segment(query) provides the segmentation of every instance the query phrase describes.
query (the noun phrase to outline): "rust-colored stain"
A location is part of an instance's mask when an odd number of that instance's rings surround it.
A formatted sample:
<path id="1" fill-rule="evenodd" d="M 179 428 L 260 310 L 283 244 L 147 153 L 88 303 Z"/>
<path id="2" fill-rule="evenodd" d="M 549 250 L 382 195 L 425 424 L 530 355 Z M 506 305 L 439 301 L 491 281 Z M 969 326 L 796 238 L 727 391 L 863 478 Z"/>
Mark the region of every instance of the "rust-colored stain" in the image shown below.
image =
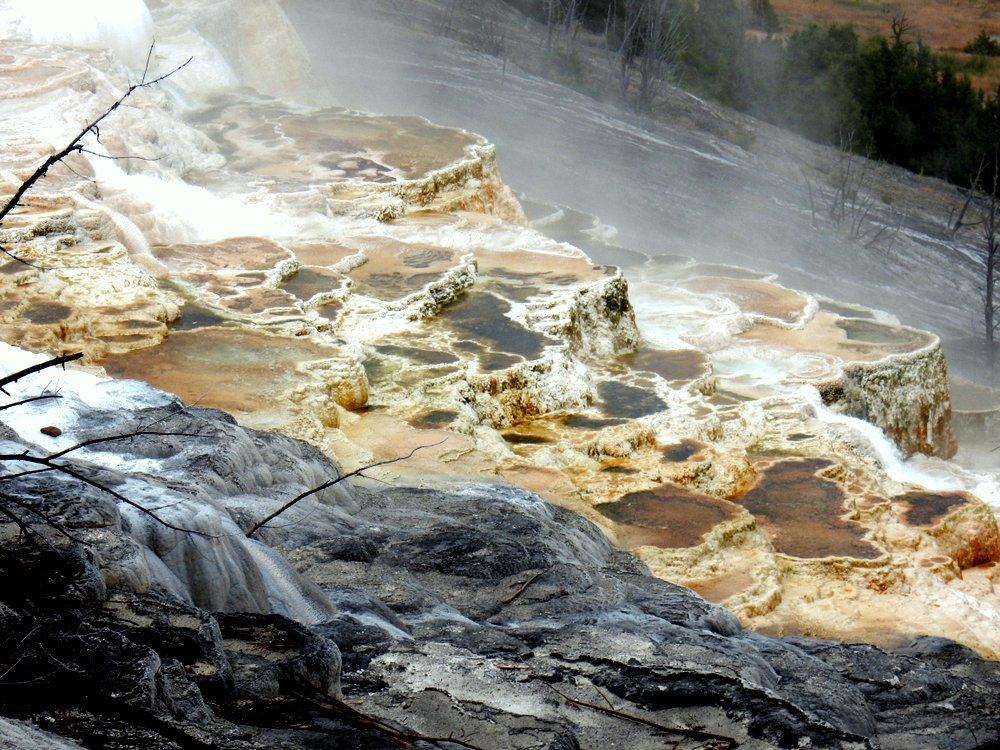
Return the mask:
<path id="1" fill-rule="evenodd" d="M 894 498 L 895 502 L 901 503 L 905 506 L 904 519 L 908 525 L 925 527 L 934 525 L 955 509 L 970 502 L 968 496 L 961 492 L 937 492 L 913 491 Z"/>
<path id="2" fill-rule="evenodd" d="M 618 524 L 619 539 L 624 547 L 654 546 L 664 548 L 677 548 L 690 547 L 701 543 L 703 536 L 718 524 L 739 515 L 739 508 L 732 503 L 702 495 L 673 484 L 663 484 L 654 489 L 625 494 L 619 501 L 597 506 L 600 512 Z"/>
<path id="3" fill-rule="evenodd" d="M 840 556 L 873 560 L 883 555 L 882 551 L 864 538 L 865 530 L 860 524 L 844 519 L 846 494 L 838 483 L 819 475 L 822 470 L 832 467 L 833 462 L 822 459 L 791 459 L 777 461 L 762 470 L 756 484 L 735 501 L 751 512 L 770 537 L 777 551 L 799 558 L 817 558 Z"/>

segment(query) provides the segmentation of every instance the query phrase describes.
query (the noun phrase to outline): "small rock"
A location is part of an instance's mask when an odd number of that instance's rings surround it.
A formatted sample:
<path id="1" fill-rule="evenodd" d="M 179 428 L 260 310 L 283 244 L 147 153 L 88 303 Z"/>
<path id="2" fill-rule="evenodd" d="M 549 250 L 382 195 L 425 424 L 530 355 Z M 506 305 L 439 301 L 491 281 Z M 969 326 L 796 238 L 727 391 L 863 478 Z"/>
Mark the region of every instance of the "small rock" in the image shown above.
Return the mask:
<path id="1" fill-rule="evenodd" d="M 42 428 L 41 428 L 40 432 L 45 435 L 52 437 L 58 437 L 62 434 L 62 430 L 55 426 L 47 426 Z"/>

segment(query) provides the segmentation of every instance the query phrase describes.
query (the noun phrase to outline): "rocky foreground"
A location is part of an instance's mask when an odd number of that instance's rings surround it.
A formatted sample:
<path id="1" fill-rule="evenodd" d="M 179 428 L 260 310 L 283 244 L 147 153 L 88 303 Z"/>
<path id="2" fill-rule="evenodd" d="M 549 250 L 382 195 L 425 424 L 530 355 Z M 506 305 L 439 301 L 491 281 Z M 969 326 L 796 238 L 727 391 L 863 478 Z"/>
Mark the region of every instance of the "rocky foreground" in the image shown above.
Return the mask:
<path id="1" fill-rule="evenodd" d="M 229 748 L 434 746 L 495 748 L 674 747 L 974 748 L 1000 741 L 1000 667 L 951 642 L 925 637 L 894 650 L 805 639 L 775 639 L 744 631 L 733 616 L 684 589 L 655 578 L 637 558 L 616 549 L 595 525 L 524 491 L 491 483 L 431 488 L 337 485 L 264 528 L 262 543 L 245 540 L 242 531 L 284 500 L 337 473 L 337 467 L 307 443 L 242 428 L 220 411 L 187 408 L 175 399 L 136 384 L 77 380 L 62 385 L 64 399 L 6 420 L 2 451 L 42 455 L 90 438 L 151 428 L 175 436 L 145 435 L 71 452 L 64 463 L 75 471 L 131 498 L 151 500 L 169 522 L 193 524 L 206 537 L 173 530 L 73 479 L 42 473 L 4 481 L 4 494 L 57 522 L 75 541 L 50 528 L 40 544 L 5 526 L 0 552 L 3 570 L 0 702 L 5 716 L 0 735 L 9 747 Z M 66 430 L 58 439 L 38 433 L 38 425 L 56 419 Z"/>

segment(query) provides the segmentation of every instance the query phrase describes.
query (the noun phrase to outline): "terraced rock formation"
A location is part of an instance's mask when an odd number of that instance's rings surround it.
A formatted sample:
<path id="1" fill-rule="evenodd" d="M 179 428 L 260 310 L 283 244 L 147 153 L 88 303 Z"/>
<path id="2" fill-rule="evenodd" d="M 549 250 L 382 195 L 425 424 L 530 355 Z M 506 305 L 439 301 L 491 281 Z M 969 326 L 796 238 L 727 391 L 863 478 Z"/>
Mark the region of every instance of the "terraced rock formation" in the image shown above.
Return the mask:
<path id="1" fill-rule="evenodd" d="M 142 379 L 195 405 L 227 409 L 244 425 L 299 437 L 351 467 L 423 449 L 373 476 L 397 483 L 504 481 L 578 513 L 646 562 L 654 574 L 725 605 L 748 626 L 771 631 L 890 644 L 919 634 L 952 638 L 988 656 L 1000 655 L 1000 601 L 994 589 L 1000 541 L 994 512 L 957 480 L 952 487 L 925 486 L 894 450 L 948 457 L 955 449 L 946 366 L 938 340 L 871 311 L 797 293 L 753 271 L 666 255 L 628 272 L 596 265 L 577 247 L 597 243 L 591 219 L 561 208 L 520 203 L 499 178 L 495 152 L 482 138 L 419 120 L 309 107 L 207 80 L 199 67 L 177 79 L 183 97 L 155 91 L 123 113 L 103 142 L 109 154 L 143 157 L 132 161 L 74 158 L 3 228 L 6 246 L 34 264 L 7 263 L 0 275 L 4 340 L 39 351 L 86 351 L 88 364 L 116 377 Z M 61 137 L 50 124 L 86 121 L 127 71 L 106 54 L 12 40 L 5 48 L 4 184 L 9 187 Z M 156 65 L 191 38 L 169 32 L 188 18 L 200 45 L 213 45 L 201 10 L 182 4 L 153 14 L 166 35 Z"/>

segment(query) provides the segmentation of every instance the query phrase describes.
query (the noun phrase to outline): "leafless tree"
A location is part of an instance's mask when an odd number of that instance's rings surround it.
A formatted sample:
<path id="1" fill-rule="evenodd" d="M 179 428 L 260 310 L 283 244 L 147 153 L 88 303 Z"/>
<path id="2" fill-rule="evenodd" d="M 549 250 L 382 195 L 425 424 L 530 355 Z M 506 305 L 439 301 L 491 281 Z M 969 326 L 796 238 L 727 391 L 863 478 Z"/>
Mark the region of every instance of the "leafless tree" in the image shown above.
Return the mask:
<path id="1" fill-rule="evenodd" d="M 1000 180 L 1000 149 L 996 149 L 991 157 L 985 154 L 981 157 L 975 173 L 969 175 L 969 187 L 963 191 L 964 195 L 961 206 L 953 209 L 948 221 L 948 226 L 954 241 L 959 241 L 961 232 L 966 231 L 965 239 L 981 246 L 982 269 L 982 282 L 980 290 L 980 313 L 976 313 L 972 320 L 973 328 L 979 330 L 978 318 L 981 322 L 983 339 L 985 343 L 987 362 L 991 371 L 995 369 L 1000 325 L 1000 300 L 997 295 L 997 278 L 1000 271 Z M 992 167 L 984 182 L 984 176 L 988 167 Z"/>
<path id="2" fill-rule="evenodd" d="M 898 45 L 903 44 L 909 44 L 907 38 L 913 30 L 913 25 L 909 18 L 903 13 L 892 18 L 891 25 L 891 35 L 894 43 Z"/>
<path id="3" fill-rule="evenodd" d="M 679 8 L 669 0 L 615 0 L 609 10 L 608 36 L 610 49 L 613 42 L 620 94 L 624 101 L 630 101 L 633 80 L 637 79 L 637 89 L 633 104 L 638 111 L 650 111 L 662 85 L 669 77 L 680 57 L 685 41 Z"/>
<path id="4" fill-rule="evenodd" d="M 831 177 L 832 192 L 827 207 L 827 215 L 834 225 L 851 240 L 870 248 L 891 246 L 901 230 L 905 215 L 904 209 L 892 202 L 885 203 L 880 196 L 890 192 L 890 187 L 897 182 L 888 166 L 867 156 L 860 156 L 853 152 L 854 139 L 852 134 L 841 134 L 836 166 Z M 815 217 L 816 208 L 812 185 L 806 177 L 810 202 Z"/>
<path id="5" fill-rule="evenodd" d="M 585 3 L 584 0 L 544 0 L 544 8 L 546 27 L 546 49 L 551 52 L 554 42 L 560 37 L 574 38 L 578 31 Z"/>
<path id="6" fill-rule="evenodd" d="M 675 67 L 684 44 L 684 36 L 680 15 L 668 0 L 644 0 L 639 25 L 642 43 L 642 54 L 638 62 L 639 80 L 637 98 L 637 108 L 641 111 L 650 111 L 663 83 L 665 83 Z"/>
<path id="7" fill-rule="evenodd" d="M 614 0 L 609 6 L 608 14 L 609 22 L 609 50 L 614 48 L 620 94 L 623 101 L 628 101 L 633 73 L 633 67 L 641 48 L 641 37 L 642 7 L 645 0 Z M 615 45 L 610 43 L 612 35 L 617 37 Z"/>
<path id="8" fill-rule="evenodd" d="M 959 191 L 964 193 L 964 199 L 960 207 L 953 208 L 949 216 L 948 225 L 949 230 L 953 239 L 961 229 L 969 225 L 966 222 L 966 216 L 975 199 L 977 191 L 981 182 L 986 162 L 986 158 L 984 155 L 980 160 L 976 173 L 969 179 L 969 188 Z"/>
<path id="9" fill-rule="evenodd" d="M 490 9 L 479 12 L 475 17 L 476 22 L 473 28 L 473 34 L 474 46 L 479 50 L 494 57 L 506 60 L 507 52 L 507 27 L 501 12 L 491 7 Z"/>
<path id="10" fill-rule="evenodd" d="M 460 12 L 464 11 L 466 4 L 466 0 L 450 0 L 448 7 L 445 31 L 445 36 L 452 37 L 455 29 L 455 24 Z"/>
<path id="11" fill-rule="evenodd" d="M 507 55 L 507 25 L 503 9 L 499 4 L 479 2 L 478 0 L 450 0 L 447 10 L 445 34 L 468 44 L 476 50 L 501 59 L 506 63 Z"/>
<path id="12" fill-rule="evenodd" d="M 1000 190 L 1000 173 L 1000 152 L 995 151 L 993 157 L 993 176 L 982 202 L 981 236 L 983 244 L 984 275 L 983 288 L 983 301 L 984 327 L 989 365 L 992 371 L 996 365 L 997 333 L 1000 322 L 996 292 L 996 283 L 997 273 L 1000 268 L 1000 199 L 997 194 Z"/>

